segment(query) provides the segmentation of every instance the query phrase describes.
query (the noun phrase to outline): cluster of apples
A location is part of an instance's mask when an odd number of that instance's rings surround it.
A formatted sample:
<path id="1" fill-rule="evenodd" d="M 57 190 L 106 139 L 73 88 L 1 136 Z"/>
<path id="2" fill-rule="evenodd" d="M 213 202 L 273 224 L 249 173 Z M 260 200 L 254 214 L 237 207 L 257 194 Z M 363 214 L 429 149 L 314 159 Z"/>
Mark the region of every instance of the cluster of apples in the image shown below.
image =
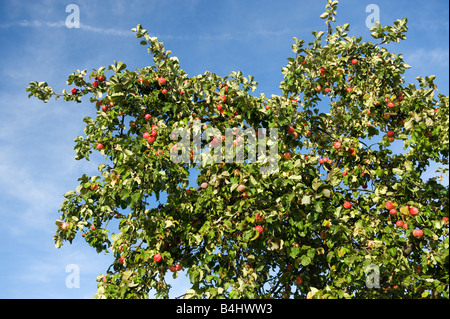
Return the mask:
<path id="1" fill-rule="evenodd" d="M 319 84 L 314 87 L 314 90 L 317 92 L 322 92 L 326 94 L 328 94 L 330 91 L 330 87 L 328 86 L 328 82 L 326 82 L 327 86 L 324 88 Z M 321 77 L 325 77 L 326 81 L 327 79 L 327 69 L 323 67 L 322 66 L 319 70 L 320 74 Z M 353 58 L 351 61 L 352 65 L 356 66 L 359 62 L 359 60 L 357 58 Z M 349 94 L 352 93 L 354 90 L 354 88 L 352 87 L 348 87 L 344 90 Z M 337 71 L 336 76 L 340 76 L 342 73 Z M 302 63 L 303 66 L 307 61 L 307 59 L 305 59 Z"/>
<path id="2" fill-rule="evenodd" d="M 165 95 L 168 93 L 168 92 L 167 88 L 165 88 L 167 81 L 167 79 L 163 77 L 157 77 L 156 80 L 161 87 L 164 87 L 161 89 L 161 93 Z M 138 83 L 145 86 L 149 86 L 150 84 L 150 80 L 146 79 L 145 79 L 141 76 L 137 79 Z M 180 93 L 182 93 L 181 91 Z"/>
<path id="3" fill-rule="evenodd" d="M 94 82 L 93 80 L 92 85 L 94 88 L 98 88 L 100 83 L 106 80 L 105 76 L 101 74 L 99 75 L 94 77 Z"/>
<path id="4" fill-rule="evenodd" d="M 155 140 L 158 133 L 157 131 L 158 127 L 157 125 L 152 125 L 151 127 L 151 131 L 149 132 L 144 132 L 143 134 L 143 138 L 150 144 L 152 144 Z M 146 119 L 148 119 L 152 116 L 150 114 L 146 114 Z M 147 115 L 150 115 L 148 118 Z"/>
<path id="5" fill-rule="evenodd" d="M 100 84 L 106 80 L 105 76 L 102 74 L 94 76 L 94 82 L 93 80 L 92 85 L 94 88 L 98 88 Z M 71 90 L 71 94 L 74 95 L 78 94 L 79 92 L 77 88 L 72 88 Z"/>
<path id="6" fill-rule="evenodd" d="M 403 215 L 407 215 L 408 214 L 414 217 L 414 216 L 418 215 L 419 211 L 418 207 L 413 207 L 405 206 L 400 209 L 400 211 Z M 394 203 L 390 202 L 386 202 L 385 204 L 385 208 L 389 211 L 390 216 L 394 216 L 393 217 L 397 216 L 398 212 Z M 397 227 L 400 227 L 406 230 L 408 227 L 408 223 L 402 220 L 402 219 L 398 219 L 395 223 Z M 420 229 L 415 229 L 413 232 L 413 236 L 419 239 L 423 236 L 423 231 Z"/>

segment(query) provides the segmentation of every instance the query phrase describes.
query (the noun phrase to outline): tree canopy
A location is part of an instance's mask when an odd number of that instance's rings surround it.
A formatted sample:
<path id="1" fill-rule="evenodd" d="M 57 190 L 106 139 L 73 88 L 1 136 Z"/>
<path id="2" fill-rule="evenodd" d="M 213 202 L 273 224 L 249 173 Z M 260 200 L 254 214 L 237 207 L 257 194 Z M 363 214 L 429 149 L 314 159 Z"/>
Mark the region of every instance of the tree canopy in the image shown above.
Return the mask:
<path id="1" fill-rule="evenodd" d="M 46 82 L 30 82 L 28 93 L 47 103 L 53 97 L 80 103 L 88 98 L 97 111 L 95 118 L 85 117 L 85 136 L 75 137 L 76 160 L 89 159 L 92 152 L 99 152 L 105 159 L 98 167 L 99 176 L 80 176 L 78 188 L 65 193 L 54 239 L 57 248 L 79 236 L 99 252 L 111 252 L 116 259 L 105 272 L 97 277 L 98 287 L 96 298 L 147 298 L 152 289 L 158 297 L 167 298 L 170 287 L 164 278 L 171 271 L 176 278 L 182 268 L 192 283 L 184 298 L 448 298 L 449 263 L 448 188 L 439 183 L 439 175 L 424 181 L 424 173 L 432 162 L 442 165 L 438 174 L 448 172 L 449 138 L 449 97 L 436 93 L 435 76 L 417 77 L 418 84 L 406 83 L 403 76 L 409 67 L 401 55 L 389 51 L 385 45 L 406 39 L 407 19 L 397 20 L 390 26 L 375 25 L 371 30 L 374 43 L 348 36 L 350 25 L 334 26 L 338 2 L 329 0 L 323 15 L 328 30 L 313 33 L 311 43 L 294 38 L 293 55 L 282 70 L 281 95 L 252 95 L 258 84 L 252 76 L 245 76 L 239 71 L 223 77 L 208 71 L 191 77 L 181 69 L 179 60 L 140 25 L 133 29 L 141 45 L 147 46 L 155 64 L 132 71 L 122 61 L 90 71 L 80 69 L 68 76 L 67 84 L 74 89 L 57 94 Z M 269 159 L 258 152 L 258 161 L 227 159 L 211 153 L 210 148 L 236 156 L 241 148 L 249 156 L 254 150 L 256 137 L 270 148 Z M 197 187 L 189 187 L 189 175 L 198 174 Z M 180 143 L 177 129 L 182 129 L 189 143 Z M 403 142 L 403 152 L 396 152 L 393 143 Z M 275 162 L 275 171 L 263 170 Z M 119 232 L 111 231 L 114 220 Z M 159 199 L 162 194 L 167 195 L 165 202 Z M 184 160 L 174 160 L 179 153 Z"/>

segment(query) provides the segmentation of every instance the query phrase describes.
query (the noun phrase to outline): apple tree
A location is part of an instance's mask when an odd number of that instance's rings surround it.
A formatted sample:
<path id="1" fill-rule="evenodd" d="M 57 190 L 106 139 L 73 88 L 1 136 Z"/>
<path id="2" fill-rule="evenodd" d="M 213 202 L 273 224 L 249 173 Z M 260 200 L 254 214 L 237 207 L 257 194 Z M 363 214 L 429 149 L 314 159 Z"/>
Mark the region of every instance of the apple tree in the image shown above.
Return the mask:
<path id="1" fill-rule="evenodd" d="M 374 43 L 348 36 L 350 25 L 334 26 L 338 1 L 328 0 L 323 18 L 328 30 L 313 33 L 310 43 L 294 38 L 293 55 L 282 70 L 281 95 L 252 95 L 257 85 L 253 77 L 236 72 L 224 77 L 210 72 L 191 77 L 182 70 L 178 59 L 139 24 L 133 31 L 152 56 L 154 64 L 132 71 L 121 61 L 88 72 L 79 70 L 69 75 L 67 82 L 73 89 L 58 94 L 45 82 L 30 82 L 28 93 L 47 103 L 52 97 L 80 103 L 88 98 L 97 111 L 95 118 L 85 117 L 85 136 L 75 137 L 76 160 L 89 159 L 94 151 L 105 159 L 98 167 L 99 176 L 80 176 L 78 187 L 64 194 L 54 241 L 56 248 L 79 237 L 99 252 L 111 252 L 116 260 L 98 278 L 97 298 L 147 298 L 151 290 L 159 297 L 167 298 L 171 287 L 166 282 L 167 273 L 176 278 L 183 269 L 192 284 L 184 298 L 448 298 L 449 265 L 448 188 L 441 184 L 438 175 L 448 172 L 449 138 L 449 97 L 436 93 L 435 76 L 417 77 L 418 84 L 406 83 L 403 76 L 408 67 L 401 54 L 390 52 L 385 46 L 406 39 L 407 19 L 396 20 L 392 26 L 377 25 L 371 29 Z M 236 135 L 231 146 L 231 154 L 236 155 L 235 145 L 242 145 L 248 155 L 251 151 L 250 136 L 238 138 L 236 133 L 252 127 L 261 137 L 270 129 L 276 129 L 276 170 L 270 174 L 260 169 L 268 164 L 262 161 L 210 161 L 211 157 L 198 157 L 200 150 L 192 147 L 179 148 L 177 128 L 185 129 L 189 137 L 200 136 L 207 127 L 214 128 L 219 136 L 202 135 L 201 147 L 221 145 L 229 136 L 224 133 L 231 128 Z M 432 162 L 442 166 L 435 177 L 425 180 L 424 174 Z M 189 187 L 191 174 L 198 174 L 196 187 Z M 175 161 L 172 154 L 183 154 L 184 161 Z"/>

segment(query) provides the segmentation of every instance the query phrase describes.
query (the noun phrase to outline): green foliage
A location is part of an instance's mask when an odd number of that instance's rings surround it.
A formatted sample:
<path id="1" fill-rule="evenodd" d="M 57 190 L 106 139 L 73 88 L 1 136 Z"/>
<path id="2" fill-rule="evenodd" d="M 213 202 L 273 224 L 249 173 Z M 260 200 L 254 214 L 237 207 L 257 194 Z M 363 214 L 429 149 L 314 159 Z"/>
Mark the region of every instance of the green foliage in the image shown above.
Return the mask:
<path id="1" fill-rule="evenodd" d="M 257 82 L 239 72 L 222 77 L 210 72 L 190 78 L 180 67 L 178 59 L 140 25 L 133 30 L 153 57 L 154 64 L 131 72 L 122 61 L 90 72 L 88 81 L 86 70 L 70 74 L 67 83 L 78 88 L 77 93 L 56 94 L 45 82 L 31 82 L 26 91 L 47 103 L 52 95 L 80 103 L 86 94 L 98 110 L 95 118 L 85 117 L 85 135 L 75 138 L 76 160 L 87 159 L 92 152 L 101 152 L 106 162 L 98 167 L 100 176 L 82 176 L 76 189 L 65 194 L 54 240 L 57 247 L 83 233 L 87 243 L 98 251 L 112 252 L 116 258 L 105 274 L 99 276 L 97 298 L 146 298 L 152 288 L 160 298 L 168 297 L 169 287 L 164 278 L 170 266 L 181 264 L 192 284 L 185 298 L 448 298 L 449 229 L 443 218 L 449 215 L 448 190 L 434 178 L 423 180 L 423 174 L 432 160 L 448 167 L 449 98 L 440 94 L 435 98 L 434 76 L 418 78 L 418 86 L 404 83 L 403 75 L 408 67 L 401 54 L 390 53 L 382 44 L 405 39 L 406 19 L 395 21 L 393 26 L 375 26 L 372 36 L 383 41 L 377 45 L 348 35 L 349 23 L 331 30 L 338 1 L 328 1 L 327 10 L 320 18 L 327 19 L 328 33 L 313 31 L 314 41 L 305 46 L 305 42 L 294 38 L 293 51 L 295 55 L 282 70 L 281 96 L 253 96 Z M 263 163 L 175 163 L 168 157 L 174 144 L 170 136 L 175 127 L 191 128 L 196 118 L 224 133 L 227 127 L 278 128 L 279 172 L 263 176 L 259 170 Z M 368 265 L 377 265 L 380 270 L 380 288 L 368 288 L 366 282 Z M 395 139 L 403 142 L 405 153 L 394 155 L 386 131 L 394 131 Z M 207 182 L 209 187 L 186 189 L 191 168 L 199 172 L 198 185 Z M 156 125 L 157 138 L 151 144 L 142 136 Z M 150 205 L 152 198 L 159 199 L 163 193 L 167 194 L 166 202 L 155 207 Z M 388 201 L 394 203 L 398 213 L 391 216 L 385 206 Z M 119 233 L 111 233 L 107 225 L 117 219 Z M 329 104 L 329 113 L 319 112 L 319 103 Z M 394 224 L 399 219 L 409 224 L 407 230 Z M 417 228 L 423 230 L 423 238 L 415 238 L 413 232 Z M 246 197 L 237 190 L 239 184 L 246 185 Z M 413 217 L 406 206 L 418 208 L 419 213 Z M 343 144 L 338 151 L 332 146 L 337 140 Z M 166 85 L 158 84 L 158 77 L 165 77 Z M 346 200 L 352 204 L 350 210 L 342 207 Z M 159 263 L 153 259 L 155 253 L 163 257 Z M 292 154 L 289 160 L 282 158 L 285 151 Z M 285 134 L 292 125 L 296 134 Z M 260 235 L 255 228 L 258 224 L 264 228 Z M 69 222 L 69 228 L 62 229 L 62 222 Z M 302 284 L 294 283 L 297 277 L 302 277 Z M 93 77 L 98 80 L 98 87 L 92 84 Z M 223 114 L 215 107 L 223 104 Z M 445 174 L 449 169 L 441 168 L 440 173 Z M 98 142 L 105 146 L 98 151 Z"/>

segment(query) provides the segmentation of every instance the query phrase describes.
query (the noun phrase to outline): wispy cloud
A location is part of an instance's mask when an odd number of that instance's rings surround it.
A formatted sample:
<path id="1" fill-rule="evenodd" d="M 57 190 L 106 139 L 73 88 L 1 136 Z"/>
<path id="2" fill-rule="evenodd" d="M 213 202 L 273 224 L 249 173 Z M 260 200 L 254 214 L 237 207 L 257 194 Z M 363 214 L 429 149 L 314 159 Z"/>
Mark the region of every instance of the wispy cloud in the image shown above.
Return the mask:
<path id="1" fill-rule="evenodd" d="M 420 65 L 424 63 L 424 61 L 429 61 L 426 63 L 432 63 L 441 67 L 449 67 L 449 48 L 435 48 L 430 50 L 425 49 L 421 49 L 410 52 L 406 52 L 403 54 L 406 62 L 407 63 L 413 66 Z"/>
<path id="2" fill-rule="evenodd" d="M 282 36 L 282 35 L 291 34 L 291 30 L 287 28 L 279 30 L 266 30 L 259 28 L 257 29 L 233 32 L 212 33 L 184 35 L 166 34 L 155 34 L 159 39 L 174 40 L 197 41 L 214 41 L 218 40 L 223 41 L 230 41 L 247 40 L 253 38 L 258 38 Z M 6 23 L 0 24 L 0 28 L 6 29 L 18 27 L 40 28 L 44 27 L 51 28 L 67 28 L 65 21 L 50 22 L 38 20 L 23 20 L 10 23 Z M 105 35 L 124 37 L 134 36 L 134 33 L 130 30 L 111 28 L 104 28 L 80 23 L 80 30 Z"/>
<path id="3" fill-rule="evenodd" d="M 8 23 L 0 24 L 0 28 L 7 29 L 18 27 L 22 27 L 39 28 L 43 27 L 52 28 L 67 28 L 65 21 L 59 21 L 53 22 L 38 20 L 24 20 Z M 106 35 L 110 35 L 124 37 L 132 36 L 133 34 L 130 30 L 126 30 L 111 28 L 105 28 L 97 27 L 80 23 L 80 30 L 101 34 Z"/>

